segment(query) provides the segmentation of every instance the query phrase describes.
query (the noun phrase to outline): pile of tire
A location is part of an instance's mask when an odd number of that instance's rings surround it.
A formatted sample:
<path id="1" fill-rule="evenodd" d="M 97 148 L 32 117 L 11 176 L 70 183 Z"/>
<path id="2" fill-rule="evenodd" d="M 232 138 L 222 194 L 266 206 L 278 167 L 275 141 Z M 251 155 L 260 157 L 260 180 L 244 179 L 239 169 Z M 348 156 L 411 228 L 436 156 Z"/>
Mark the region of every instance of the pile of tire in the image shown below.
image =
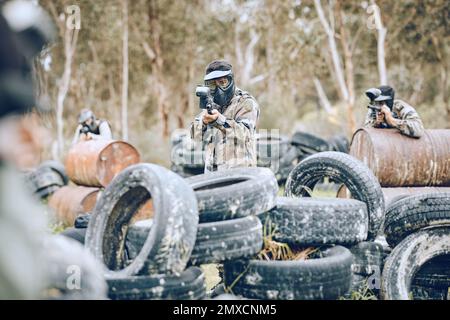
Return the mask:
<path id="1" fill-rule="evenodd" d="M 256 258 L 227 261 L 224 265 L 224 282 L 229 291 L 247 298 L 258 299 L 336 299 L 347 294 L 356 280 L 354 275 L 365 272 L 369 274 L 372 261 L 368 250 L 363 250 L 366 243 L 372 243 L 380 229 L 384 211 L 384 204 L 380 187 L 377 180 L 366 166 L 349 155 L 338 152 L 321 152 L 306 158 L 291 171 L 286 184 L 285 197 L 278 197 L 272 209 L 259 216 L 265 224 L 269 221 L 273 224 L 277 231 L 274 236 L 274 240 L 287 244 L 294 248 L 319 247 L 318 251 L 305 260 L 261 260 Z M 331 177 L 335 182 L 345 184 L 355 194 L 355 199 L 323 198 L 308 198 L 307 189 L 314 189 L 315 185 L 325 177 Z M 361 249 L 358 253 L 356 247 Z"/>
<path id="2" fill-rule="evenodd" d="M 173 133 L 171 140 L 171 170 L 176 173 L 185 178 L 196 175 L 203 174 L 204 172 L 204 152 L 201 145 L 190 139 L 189 133 L 185 130 L 180 130 Z"/>
<path id="3" fill-rule="evenodd" d="M 119 174 L 105 190 L 95 207 L 87 224 L 86 236 L 80 239 L 86 246 L 105 266 L 105 276 L 109 287 L 108 296 L 112 299 L 202 299 L 207 295 L 204 275 L 200 265 L 215 263 L 252 256 L 262 249 L 262 225 L 256 215 L 273 208 L 278 187 L 275 177 L 268 168 L 247 168 L 230 170 L 201 175 L 185 179 L 162 167 L 150 164 L 140 164 L 129 167 Z M 153 202 L 154 218 L 131 223 L 133 216 L 150 197 Z"/>
<path id="4" fill-rule="evenodd" d="M 272 172 L 266 168 L 241 168 L 198 175 L 185 180 L 193 189 L 196 196 L 199 212 L 199 221 L 196 240 L 188 265 L 193 266 L 199 266 L 209 264 L 221 264 L 225 262 L 248 257 L 255 255 L 262 249 L 263 241 L 262 224 L 256 215 L 265 212 L 273 207 L 278 188 L 276 180 Z M 129 248 L 139 248 L 142 244 L 142 238 L 141 233 L 145 233 L 151 226 L 147 225 L 133 228 L 128 234 Z M 208 295 L 213 297 L 219 286 Z"/>
<path id="5" fill-rule="evenodd" d="M 351 192 L 353 199 L 326 199 L 336 207 L 350 200 L 358 202 L 365 210 L 365 215 L 352 216 L 352 211 L 348 210 L 337 215 L 329 214 L 335 211 L 325 208 L 321 209 L 322 215 L 314 215 L 315 220 L 325 226 L 321 232 L 329 244 L 342 245 L 351 252 L 352 260 L 350 267 L 347 271 L 350 275 L 350 285 L 346 294 L 341 295 L 348 298 L 351 293 L 367 288 L 371 289 L 379 287 L 379 278 L 377 283 L 372 283 L 372 278 L 381 272 L 384 254 L 384 248 L 377 242 L 384 215 L 384 201 L 381 189 L 377 179 L 363 163 L 353 157 L 341 152 L 328 151 L 315 154 L 304 159 L 290 174 L 286 183 L 285 194 L 290 197 L 303 197 L 304 202 L 311 192 L 326 176 L 332 182 L 339 185 L 345 185 Z M 363 231 L 365 223 L 367 224 L 365 235 Z M 357 230 L 363 233 L 358 235 Z M 319 199 L 315 201 L 325 201 Z"/>
<path id="6" fill-rule="evenodd" d="M 308 156 L 319 152 L 328 151 L 337 151 L 347 153 L 349 146 L 348 139 L 343 135 L 337 135 L 327 140 L 312 134 L 299 131 L 295 132 L 291 138 L 264 130 L 260 130 L 256 137 L 257 166 L 270 168 L 274 173 L 277 180 L 280 185 L 284 184 L 289 174 L 298 163 Z M 184 177 L 188 177 L 204 173 L 204 152 L 201 145 L 191 140 L 187 131 L 182 130 L 173 134 L 171 141 L 171 170 Z"/>
<path id="7" fill-rule="evenodd" d="M 387 209 L 384 230 L 386 240 L 393 249 L 391 254 L 387 257 L 381 279 L 381 295 L 383 299 L 392 300 L 422 299 L 447 300 L 450 286 L 450 193 L 429 193 L 424 194 L 401 197 L 391 203 Z"/>
<path id="8" fill-rule="evenodd" d="M 40 164 L 36 169 L 28 171 L 24 173 L 24 177 L 25 183 L 29 190 L 40 199 L 42 200 L 46 199 L 59 189 L 68 184 L 69 179 L 67 175 L 63 164 L 57 161 L 52 160 L 48 160 Z"/>
<path id="9" fill-rule="evenodd" d="M 286 136 L 281 136 L 277 134 L 273 135 L 265 133 L 257 136 L 257 152 L 258 166 L 271 168 L 275 175 L 279 184 L 284 184 L 289 174 L 300 161 L 313 154 L 325 151 L 336 151 L 348 153 L 348 139 L 342 135 L 337 135 L 327 140 L 307 132 L 296 131 L 290 139 Z"/>
<path id="10" fill-rule="evenodd" d="M 85 245 L 104 266 L 104 273 L 108 286 L 108 298 L 113 299 L 137 300 L 152 299 L 201 299 L 205 297 L 206 291 L 204 274 L 199 267 L 187 267 L 196 241 L 199 217 L 197 201 L 193 190 L 183 178 L 167 169 L 157 165 L 143 163 L 130 166 L 117 175 L 105 189 L 98 201 L 90 217 L 85 236 Z M 144 220 L 132 225 L 132 218 L 149 199 L 152 199 L 154 214 L 151 227 L 139 231 L 139 226 Z M 134 235 L 143 244 L 134 251 L 127 247 L 132 239 L 127 236 L 134 227 Z"/>

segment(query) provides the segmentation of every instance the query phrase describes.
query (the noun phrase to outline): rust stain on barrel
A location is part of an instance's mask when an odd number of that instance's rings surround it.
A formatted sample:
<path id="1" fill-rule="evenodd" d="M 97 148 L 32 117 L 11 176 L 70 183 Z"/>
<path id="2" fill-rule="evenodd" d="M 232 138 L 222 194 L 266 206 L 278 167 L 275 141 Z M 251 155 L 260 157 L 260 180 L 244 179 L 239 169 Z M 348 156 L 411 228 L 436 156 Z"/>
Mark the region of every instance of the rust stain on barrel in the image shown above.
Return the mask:
<path id="1" fill-rule="evenodd" d="M 363 162 L 371 169 L 383 187 L 434 186 L 450 186 L 450 130 L 443 129 L 425 130 L 425 134 L 419 139 L 411 138 L 401 134 L 395 129 L 385 129 L 363 128 L 356 131 L 352 140 L 349 153 Z"/>
<path id="2" fill-rule="evenodd" d="M 57 220 L 65 225 L 69 226 L 73 225 L 75 219 L 78 214 L 90 212 L 94 209 L 100 189 L 98 188 L 79 186 L 72 186 L 65 186 L 57 190 L 51 197 L 48 203 L 49 207 L 54 210 Z"/>
<path id="3" fill-rule="evenodd" d="M 70 150 L 66 158 L 66 168 L 69 178 L 78 185 L 91 186 L 96 187 L 107 186 L 119 172 L 129 166 L 140 162 L 140 156 L 138 151 L 131 145 L 123 141 L 103 140 L 90 140 L 88 141 L 82 141 L 73 146 Z"/>

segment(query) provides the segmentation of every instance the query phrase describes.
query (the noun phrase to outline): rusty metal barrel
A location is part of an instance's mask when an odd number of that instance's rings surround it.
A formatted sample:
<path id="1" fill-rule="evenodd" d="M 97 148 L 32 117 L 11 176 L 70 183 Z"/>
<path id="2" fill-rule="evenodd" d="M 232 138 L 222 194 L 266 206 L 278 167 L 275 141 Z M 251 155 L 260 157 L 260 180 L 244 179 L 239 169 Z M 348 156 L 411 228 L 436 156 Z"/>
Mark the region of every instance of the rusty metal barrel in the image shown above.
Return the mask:
<path id="1" fill-rule="evenodd" d="M 87 141 L 81 141 L 72 147 L 69 151 L 65 163 L 67 174 L 72 181 L 79 185 L 96 187 L 107 186 L 112 179 L 120 172 L 127 167 L 140 162 L 140 156 L 138 151 L 130 144 L 122 141 L 110 140 L 89 140 Z"/>
<path id="2" fill-rule="evenodd" d="M 373 172 L 378 179 L 382 187 L 393 187 L 450 186 L 450 130 L 442 129 L 426 130 L 423 136 L 419 139 L 411 138 L 401 134 L 395 129 L 385 129 L 363 128 L 358 130 L 354 133 L 350 148 L 350 154 L 365 163 Z"/>
<path id="3" fill-rule="evenodd" d="M 395 199 L 400 196 L 408 196 L 421 194 L 438 193 L 450 193 L 450 187 L 399 187 L 395 188 L 381 188 L 384 196 L 385 202 L 386 207 Z"/>
<path id="4" fill-rule="evenodd" d="M 94 209 L 100 189 L 99 188 L 80 186 L 75 186 L 71 185 L 69 186 L 65 186 L 56 191 L 50 198 L 48 203 L 49 207 L 53 209 L 57 220 L 65 225 L 69 226 L 73 225 L 75 219 L 79 214 L 91 212 Z"/>

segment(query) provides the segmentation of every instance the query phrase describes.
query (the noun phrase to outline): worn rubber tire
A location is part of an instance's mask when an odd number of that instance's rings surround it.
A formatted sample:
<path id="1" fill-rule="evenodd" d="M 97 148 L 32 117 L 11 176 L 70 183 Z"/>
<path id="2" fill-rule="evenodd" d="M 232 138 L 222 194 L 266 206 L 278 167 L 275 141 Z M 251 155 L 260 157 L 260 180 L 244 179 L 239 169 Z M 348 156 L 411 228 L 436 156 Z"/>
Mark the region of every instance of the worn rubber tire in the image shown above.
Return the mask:
<path id="1" fill-rule="evenodd" d="M 59 235 L 52 235 L 44 240 L 42 252 L 46 255 L 41 259 L 47 263 L 46 281 L 48 285 L 44 297 L 48 299 L 62 299 L 66 300 L 71 299 L 106 299 L 107 289 L 107 285 L 103 276 L 103 267 L 86 248 L 76 241 Z M 75 278 L 76 274 L 80 275 L 79 289 L 75 288 L 71 289 L 67 284 L 76 285 Z"/>
<path id="2" fill-rule="evenodd" d="M 205 298 L 206 294 L 206 287 L 204 274 L 200 268 L 195 267 L 191 267 L 182 272 L 179 276 L 167 275 L 162 274 L 158 275 L 127 276 L 118 278 L 107 279 L 109 289 L 108 294 L 109 298 L 113 300 L 146 300 L 150 299 L 155 300 L 196 300 Z"/>
<path id="3" fill-rule="evenodd" d="M 347 292 L 350 286 L 352 256 L 349 250 L 340 246 L 335 246 L 323 252 L 323 258 L 311 259 L 300 261 L 282 261 L 238 260 L 224 263 L 225 286 L 229 287 L 233 284 L 231 288 L 232 292 L 248 298 L 261 299 L 282 299 L 293 300 L 316 299 L 335 299 Z"/>
<path id="4" fill-rule="evenodd" d="M 435 258 L 426 262 L 420 269 L 416 274 L 413 281 L 413 284 L 420 286 L 438 288 L 450 288 L 450 255 L 443 255 Z"/>
<path id="5" fill-rule="evenodd" d="M 368 242 L 364 241 L 359 243 L 356 245 L 349 248 L 353 255 L 354 259 L 352 265 L 352 273 L 363 276 L 369 276 L 376 272 L 381 272 L 383 267 L 384 251 L 382 245 L 378 243 L 372 242 Z"/>
<path id="6" fill-rule="evenodd" d="M 446 255 L 450 254 L 450 227 L 436 227 L 428 229 L 421 230 L 408 236 L 395 247 L 392 252 L 386 260 L 382 274 L 381 289 L 382 298 L 386 300 L 406 300 L 410 299 L 409 295 L 411 283 L 416 273 L 424 263 L 431 259 L 440 255 Z"/>
<path id="7" fill-rule="evenodd" d="M 350 191 L 354 199 L 365 202 L 367 206 L 369 217 L 369 226 L 368 239 L 371 240 L 377 236 L 383 221 L 384 211 L 384 199 L 380 184 L 369 168 L 363 163 L 350 155 L 339 152 L 323 152 L 310 156 L 301 161 L 291 172 L 286 182 L 285 195 L 289 197 L 304 197 L 308 196 L 307 188 L 312 190 L 317 183 L 325 177 L 329 177 L 333 181 L 338 184 L 344 184 Z"/>
<path id="8" fill-rule="evenodd" d="M 420 229 L 432 226 L 441 225 L 445 224 L 450 226 L 450 193 L 430 193 L 428 194 L 413 195 L 401 199 L 392 204 L 386 214 L 384 229 L 387 241 L 391 247 L 394 247 L 403 239 L 410 234 Z"/>
<path id="9" fill-rule="evenodd" d="M 277 197 L 276 206 L 270 212 L 271 221 L 276 225 L 277 229 L 275 240 L 291 244 L 302 245 L 342 244 L 349 245 L 363 241 L 367 238 L 368 226 L 368 218 L 366 205 L 359 201 L 351 199 L 307 198 L 297 198 Z"/>
<path id="10" fill-rule="evenodd" d="M 299 149 L 291 145 L 286 152 L 280 159 L 279 162 L 278 167 L 275 173 L 276 178 L 279 184 L 284 184 L 290 173 L 294 168 L 302 159 L 303 155 Z"/>
<path id="11" fill-rule="evenodd" d="M 61 162 L 54 160 L 46 160 L 48 161 L 44 161 L 39 167 L 48 167 L 60 175 L 64 183 L 64 185 L 67 185 L 69 181 L 69 178 L 66 172 L 64 164 L 61 163 Z"/>
<path id="12" fill-rule="evenodd" d="M 248 216 L 243 218 L 216 222 L 204 223 L 199 224 L 196 243 L 191 255 L 190 262 L 192 265 L 196 265 L 221 262 L 241 258 L 249 257 L 259 252 L 263 246 L 263 235 L 262 224 L 256 216 Z"/>
<path id="13" fill-rule="evenodd" d="M 269 160 L 279 160 L 287 151 L 289 147 L 289 141 L 286 137 L 282 136 L 271 137 L 264 136 L 257 138 L 257 147 L 256 145 L 258 159 Z"/>
<path id="14" fill-rule="evenodd" d="M 413 284 L 412 286 L 411 284 L 411 293 L 413 300 L 448 300 L 448 288 L 443 288 L 427 287 Z"/>
<path id="15" fill-rule="evenodd" d="M 85 241 L 86 233 L 87 228 L 81 228 L 69 227 L 62 231 L 60 234 L 61 235 L 68 238 L 75 240 L 84 245 Z"/>
<path id="16" fill-rule="evenodd" d="M 348 153 L 349 151 L 349 142 L 347 138 L 343 135 L 338 135 L 331 137 L 328 141 L 328 142 L 330 145 L 332 150 L 330 151 L 335 151 L 339 152 Z"/>
<path id="17" fill-rule="evenodd" d="M 223 261 L 249 257 L 259 252 L 262 248 L 263 242 L 262 225 L 258 218 L 254 216 L 247 216 L 247 217 L 223 221 L 206 223 L 199 223 L 198 228 L 195 245 L 192 251 L 189 263 L 191 265 L 197 265 L 222 262 Z M 134 258 L 136 254 L 142 246 L 151 227 L 149 224 L 144 226 L 131 226 L 127 236 L 127 247 L 130 259 Z"/>
<path id="18" fill-rule="evenodd" d="M 291 139 L 291 144 L 310 150 L 312 151 L 310 152 L 320 152 L 327 151 L 331 150 L 331 147 L 329 143 L 325 140 L 317 136 L 305 132 L 297 131 L 299 132 L 295 132 Z"/>
<path id="19" fill-rule="evenodd" d="M 100 261 L 104 262 L 108 269 L 104 271 L 109 276 L 129 276 L 139 274 L 177 274 L 182 272 L 186 266 L 195 243 L 198 221 L 197 202 L 193 191 L 183 178 L 163 167 L 151 164 L 136 164 L 125 169 L 115 177 L 111 183 L 107 186 L 92 212 L 86 235 L 86 245 Z M 149 233 L 144 245 L 138 256 L 125 267 L 125 240 L 129 222 L 143 203 L 152 198 L 154 213 L 154 226 Z"/>
<path id="20" fill-rule="evenodd" d="M 184 148 L 180 149 L 179 148 L 178 154 L 180 158 L 181 159 L 175 163 L 180 165 L 184 168 L 191 169 L 204 169 L 205 164 L 204 159 L 204 151 L 202 150 L 192 150 Z"/>
<path id="21" fill-rule="evenodd" d="M 197 198 L 200 222 L 209 222 L 233 219 L 250 215 L 254 215 L 271 209 L 275 204 L 275 200 L 278 189 L 277 181 L 271 170 L 267 168 L 239 168 L 213 172 L 188 178 L 186 180 L 194 190 Z"/>
<path id="22" fill-rule="evenodd" d="M 30 191 L 35 194 L 41 199 L 43 199 L 47 197 L 66 184 L 65 183 L 63 178 L 58 172 L 47 166 L 40 166 L 35 170 L 31 172 L 26 173 L 25 177 L 26 183 Z"/>

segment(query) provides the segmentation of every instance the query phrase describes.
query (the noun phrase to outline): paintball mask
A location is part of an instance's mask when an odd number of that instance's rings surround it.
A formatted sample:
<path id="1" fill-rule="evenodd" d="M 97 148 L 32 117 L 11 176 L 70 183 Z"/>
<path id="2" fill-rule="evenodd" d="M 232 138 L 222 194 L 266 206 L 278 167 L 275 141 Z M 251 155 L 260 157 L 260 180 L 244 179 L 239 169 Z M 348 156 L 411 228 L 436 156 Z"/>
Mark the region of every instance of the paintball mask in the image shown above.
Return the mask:
<path id="1" fill-rule="evenodd" d="M 234 79 L 230 64 L 224 61 L 214 61 L 208 65 L 204 79 L 205 85 L 209 87 L 214 103 L 218 104 L 219 106 L 224 107 L 228 105 L 231 101 L 234 95 L 235 88 Z"/>
<path id="2" fill-rule="evenodd" d="M 394 101 L 395 92 L 393 88 L 389 86 L 384 85 L 377 88 L 381 91 L 381 95 L 380 95 L 373 101 L 378 102 L 385 102 L 388 107 L 392 110 Z"/>
<path id="3" fill-rule="evenodd" d="M 83 109 L 80 113 L 78 120 L 79 121 L 77 122 L 83 126 L 82 130 L 83 134 L 91 131 L 95 131 L 97 129 L 96 120 L 94 113 L 91 110 L 87 109 Z"/>

